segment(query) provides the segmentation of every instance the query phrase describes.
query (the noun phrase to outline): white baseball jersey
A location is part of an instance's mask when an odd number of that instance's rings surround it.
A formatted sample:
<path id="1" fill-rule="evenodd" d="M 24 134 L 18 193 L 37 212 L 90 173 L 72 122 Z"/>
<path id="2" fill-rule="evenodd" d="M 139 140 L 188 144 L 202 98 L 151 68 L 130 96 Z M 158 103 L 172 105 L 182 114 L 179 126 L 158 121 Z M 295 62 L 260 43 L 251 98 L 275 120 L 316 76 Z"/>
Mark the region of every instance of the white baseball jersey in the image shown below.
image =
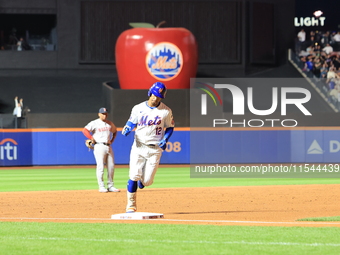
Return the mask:
<path id="1" fill-rule="evenodd" d="M 157 144 L 163 139 L 164 133 L 164 128 L 174 127 L 174 122 L 172 113 L 171 109 L 161 102 L 158 107 L 152 107 L 148 106 L 148 101 L 143 102 L 134 106 L 130 116 L 129 121 L 137 125 L 135 133 L 135 137 L 136 141 L 146 144 Z"/>
<path id="2" fill-rule="evenodd" d="M 110 141 L 112 137 L 112 127 L 110 124 L 103 121 L 98 118 L 98 119 L 92 121 L 88 123 L 85 127 L 85 128 L 91 132 L 93 137 L 97 143 L 106 143 Z"/>

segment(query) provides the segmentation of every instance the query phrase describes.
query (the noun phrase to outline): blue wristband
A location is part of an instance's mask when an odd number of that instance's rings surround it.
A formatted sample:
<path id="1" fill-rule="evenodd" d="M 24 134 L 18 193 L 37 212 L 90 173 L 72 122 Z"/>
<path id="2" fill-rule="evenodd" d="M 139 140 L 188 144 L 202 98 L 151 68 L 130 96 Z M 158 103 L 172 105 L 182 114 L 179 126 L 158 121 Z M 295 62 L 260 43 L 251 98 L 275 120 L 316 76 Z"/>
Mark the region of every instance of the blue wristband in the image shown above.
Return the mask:
<path id="1" fill-rule="evenodd" d="M 131 122 L 131 121 L 127 121 L 126 126 L 129 126 L 131 129 L 132 131 L 135 127 L 137 125 Z"/>

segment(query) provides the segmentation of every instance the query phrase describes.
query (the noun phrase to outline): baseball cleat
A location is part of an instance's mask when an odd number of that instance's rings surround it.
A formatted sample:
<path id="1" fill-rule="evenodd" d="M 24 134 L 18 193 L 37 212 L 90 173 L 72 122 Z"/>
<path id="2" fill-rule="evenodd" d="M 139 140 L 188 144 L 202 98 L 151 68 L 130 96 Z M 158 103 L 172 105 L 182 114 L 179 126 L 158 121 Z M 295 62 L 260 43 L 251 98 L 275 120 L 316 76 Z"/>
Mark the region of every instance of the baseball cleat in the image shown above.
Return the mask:
<path id="1" fill-rule="evenodd" d="M 100 193 L 107 193 L 108 191 L 109 190 L 104 187 L 100 187 L 99 190 Z"/>
<path id="2" fill-rule="evenodd" d="M 142 180 L 138 180 L 138 185 L 139 189 L 143 189 L 145 187 L 141 181 Z"/>
<path id="3" fill-rule="evenodd" d="M 126 212 L 127 213 L 132 213 L 136 212 L 136 208 L 131 207 L 127 209 Z"/>
<path id="4" fill-rule="evenodd" d="M 128 191 L 127 192 L 127 200 L 126 213 L 131 213 L 136 212 L 137 208 L 136 203 L 136 192 L 132 192 L 132 193 Z"/>
<path id="5" fill-rule="evenodd" d="M 108 187 L 108 192 L 120 192 L 120 190 L 114 187 L 110 187 L 109 189 Z"/>

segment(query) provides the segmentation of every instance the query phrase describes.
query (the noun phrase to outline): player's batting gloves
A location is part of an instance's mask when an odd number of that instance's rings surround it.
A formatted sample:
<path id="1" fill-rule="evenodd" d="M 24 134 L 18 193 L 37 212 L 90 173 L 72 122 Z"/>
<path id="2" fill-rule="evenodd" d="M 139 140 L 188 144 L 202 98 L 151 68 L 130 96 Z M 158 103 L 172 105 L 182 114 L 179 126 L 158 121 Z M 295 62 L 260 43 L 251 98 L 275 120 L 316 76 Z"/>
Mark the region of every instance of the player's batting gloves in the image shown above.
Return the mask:
<path id="1" fill-rule="evenodd" d="M 125 125 L 122 131 L 122 135 L 127 136 L 131 131 L 131 127 L 126 125 L 126 127 Z"/>
<path id="2" fill-rule="evenodd" d="M 162 140 L 158 143 L 159 147 L 163 149 L 164 151 L 166 149 L 166 145 L 167 141 L 164 139 Z"/>

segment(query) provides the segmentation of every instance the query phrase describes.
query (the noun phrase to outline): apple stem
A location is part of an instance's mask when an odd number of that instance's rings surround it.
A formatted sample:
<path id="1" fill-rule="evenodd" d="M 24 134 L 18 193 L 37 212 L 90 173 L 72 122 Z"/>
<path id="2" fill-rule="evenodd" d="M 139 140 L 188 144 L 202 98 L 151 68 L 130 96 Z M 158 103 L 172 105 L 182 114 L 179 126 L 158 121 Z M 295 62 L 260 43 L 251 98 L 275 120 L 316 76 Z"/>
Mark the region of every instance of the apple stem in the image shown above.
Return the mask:
<path id="1" fill-rule="evenodd" d="M 166 21 L 161 21 L 161 22 L 157 24 L 156 28 L 158 28 L 162 25 L 166 23 Z"/>

